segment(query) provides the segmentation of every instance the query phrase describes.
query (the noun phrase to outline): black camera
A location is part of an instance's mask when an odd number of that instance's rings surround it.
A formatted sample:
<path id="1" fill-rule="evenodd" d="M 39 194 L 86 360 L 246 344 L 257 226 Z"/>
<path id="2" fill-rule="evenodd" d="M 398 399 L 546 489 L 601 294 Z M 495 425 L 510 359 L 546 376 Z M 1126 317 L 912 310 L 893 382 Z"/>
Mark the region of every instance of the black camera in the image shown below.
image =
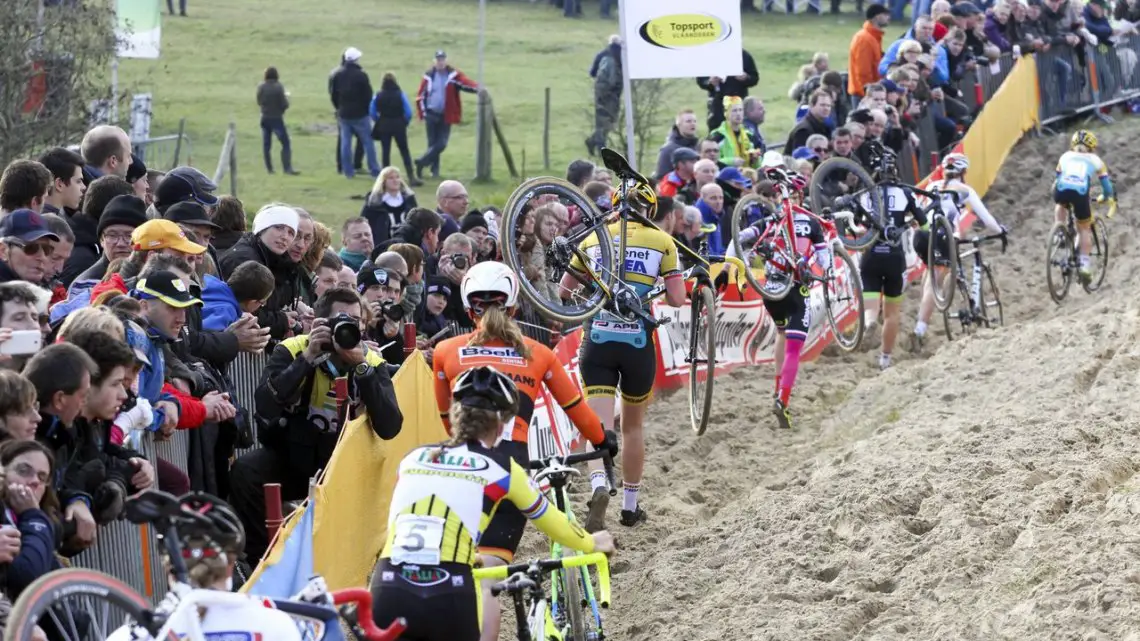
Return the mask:
<path id="1" fill-rule="evenodd" d="M 333 352 L 333 343 L 338 347 L 343 350 L 350 350 L 356 348 L 360 343 L 362 336 L 358 321 L 344 313 L 340 313 L 327 320 L 333 338 L 333 342 L 325 345 L 325 351 Z"/>
<path id="2" fill-rule="evenodd" d="M 463 270 L 467 269 L 469 265 L 469 261 L 466 254 L 458 253 L 450 254 L 450 257 L 452 264 L 456 269 Z"/>
<path id="3" fill-rule="evenodd" d="M 398 322 L 404 319 L 404 310 L 399 302 L 391 301 L 389 302 L 381 303 L 381 314 L 387 319 L 393 322 Z"/>

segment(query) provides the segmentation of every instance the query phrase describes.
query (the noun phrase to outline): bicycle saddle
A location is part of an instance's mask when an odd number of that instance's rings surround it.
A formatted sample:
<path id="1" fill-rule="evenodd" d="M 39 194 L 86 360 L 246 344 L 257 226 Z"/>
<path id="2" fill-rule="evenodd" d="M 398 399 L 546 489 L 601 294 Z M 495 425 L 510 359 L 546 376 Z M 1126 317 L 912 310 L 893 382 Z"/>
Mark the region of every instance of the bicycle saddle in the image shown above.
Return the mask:
<path id="1" fill-rule="evenodd" d="M 124 515 L 127 520 L 136 524 L 148 524 L 167 519 L 171 519 L 184 515 L 184 510 L 179 499 L 168 493 L 157 490 L 149 489 L 127 499 L 124 505 Z"/>
<path id="2" fill-rule="evenodd" d="M 604 165 L 616 175 L 621 180 L 633 179 L 643 184 L 650 185 L 650 181 L 633 169 L 629 164 L 626 158 L 616 151 L 602 146 L 600 153 Z"/>

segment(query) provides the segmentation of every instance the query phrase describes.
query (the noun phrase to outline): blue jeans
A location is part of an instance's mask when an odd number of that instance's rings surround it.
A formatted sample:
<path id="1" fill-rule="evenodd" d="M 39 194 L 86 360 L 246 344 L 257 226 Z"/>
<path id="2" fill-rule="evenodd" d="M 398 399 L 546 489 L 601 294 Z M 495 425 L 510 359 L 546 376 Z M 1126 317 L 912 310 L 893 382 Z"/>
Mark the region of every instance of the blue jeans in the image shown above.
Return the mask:
<path id="1" fill-rule="evenodd" d="M 929 16 L 931 12 L 931 6 L 934 0 L 915 0 L 915 3 L 912 18 L 912 26 L 919 16 Z"/>
<path id="2" fill-rule="evenodd" d="M 1060 110 L 1067 108 L 1066 101 L 1067 95 L 1072 78 L 1073 70 L 1072 65 L 1066 60 L 1058 57 L 1054 59 L 1054 71 L 1057 75 L 1058 79 L 1058 93 Z"/>
<path id="3" fill-rule="evenodd" d="M 429 167 L 433 176 L 438 177 L 440 170 L 440 156 L 447 147 L 449 140 L 451 125 L 446 122 L 443 113 L 428 111 L 425 115 L 425 127 L 427 136 L 428 148 L 420 159 L 416 161 L 417 166 Z"/>
<path id="4" fill-rule="evenodd" d="M 601 16 L 604 18 L 609 18 L 611 14 L 611 7 L 616 4 L 616 0 L 600 0 L 600 4 Z"/>
<path id="5" fill-rule="evenodd" d="M 890 0 L 890 17 L 893 22 L 902 22 L 904 17 L 904 10 L 909 0 Z"/>
<path id="6" fill-rule="evenodd" d="M 380 171 L 374 143 L 371 137 L 371 119 L 366 116 L 358 119 L 339 119 L 339 124 L 341 141 L 340 154 L 344 175 L 348 178 L 354 178 L 353 155 L 353 138 L 356 137 L 364 147 L 370 172 L 373 177 L 379 176 Z"/>
<path id="7" fill-rule="evenodd" d="M 273 168 L 271 153 L 273 135 L 277 137 L 281 144 L 281 158 L 283 170 L 287 173 L 292 171 L 291 156 L 291 143 L 283 118 L 271 118 L 263 117 L 260 124 L 263 136 L 263 153 L 264 161 L 267 171 L 272 172 Z"/>

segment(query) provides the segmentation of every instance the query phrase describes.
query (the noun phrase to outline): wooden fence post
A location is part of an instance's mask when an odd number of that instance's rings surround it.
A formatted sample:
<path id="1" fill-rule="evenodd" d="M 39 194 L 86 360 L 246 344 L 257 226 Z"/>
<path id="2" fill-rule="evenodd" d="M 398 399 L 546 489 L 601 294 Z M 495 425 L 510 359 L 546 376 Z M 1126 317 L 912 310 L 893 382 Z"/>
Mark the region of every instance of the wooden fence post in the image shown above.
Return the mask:
<path id="1" fill-rule="evenodd" d="M 546 86 L 545 91 L 544 110 L 543 133 L 543 163 L 545 171 L 550 169 L 550 149 L 549 145 L 550 125 L 551 99 L 551 88 Z"/>

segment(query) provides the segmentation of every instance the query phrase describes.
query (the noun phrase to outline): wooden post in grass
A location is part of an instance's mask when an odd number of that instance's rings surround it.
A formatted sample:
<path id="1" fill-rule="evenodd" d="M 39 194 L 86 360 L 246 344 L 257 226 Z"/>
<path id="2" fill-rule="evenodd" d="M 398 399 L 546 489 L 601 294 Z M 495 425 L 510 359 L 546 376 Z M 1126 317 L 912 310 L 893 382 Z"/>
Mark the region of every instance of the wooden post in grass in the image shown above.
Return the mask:
<path id="1" fill-rule="evenodd" d="M 489 109 L 491 123 L 495 136 L 498 141 L 506 162 L 511 177 L 516 179 L 520 177 L 516 167 L 511 152 L 493 109 Z"/>
<path id="2" fill-rule="evenodd" d="M 490 135 L 490 123 L 493 111 L 492 101 L 489 95 L 485 90 L 478 93 L 477 106 L 477 141 L 475 182 L 487 182 L 492 180 L 492 139 Z"/>
<path id="3" fill-rule="evenodd" d="M 186 120 L 183 116 L 180 120 L 178 132 L 178 137 L 175 142 L 175 147 L 172 168 L 179 166 L 180 154 L 181 154 L 182 142 L 185 131 Z"/>
<path id="4" fill-rule="evenodd" d="M 228 136 L 231 141 L 229 160 L 230 180 L 230 195 L 237 197 L 237 170 L 236 135 L 236 123 L 232 122 L 229 125 Z"/>
<path id="5" fill-rule="evenodd" d="M 543 133 L 543 162 L 545 171 L 550 169 L 550 152 L 549 145 L 550 123 L 551 99 L 551 88 L 546 86 L 545 91 L 544 110 Z"/>

